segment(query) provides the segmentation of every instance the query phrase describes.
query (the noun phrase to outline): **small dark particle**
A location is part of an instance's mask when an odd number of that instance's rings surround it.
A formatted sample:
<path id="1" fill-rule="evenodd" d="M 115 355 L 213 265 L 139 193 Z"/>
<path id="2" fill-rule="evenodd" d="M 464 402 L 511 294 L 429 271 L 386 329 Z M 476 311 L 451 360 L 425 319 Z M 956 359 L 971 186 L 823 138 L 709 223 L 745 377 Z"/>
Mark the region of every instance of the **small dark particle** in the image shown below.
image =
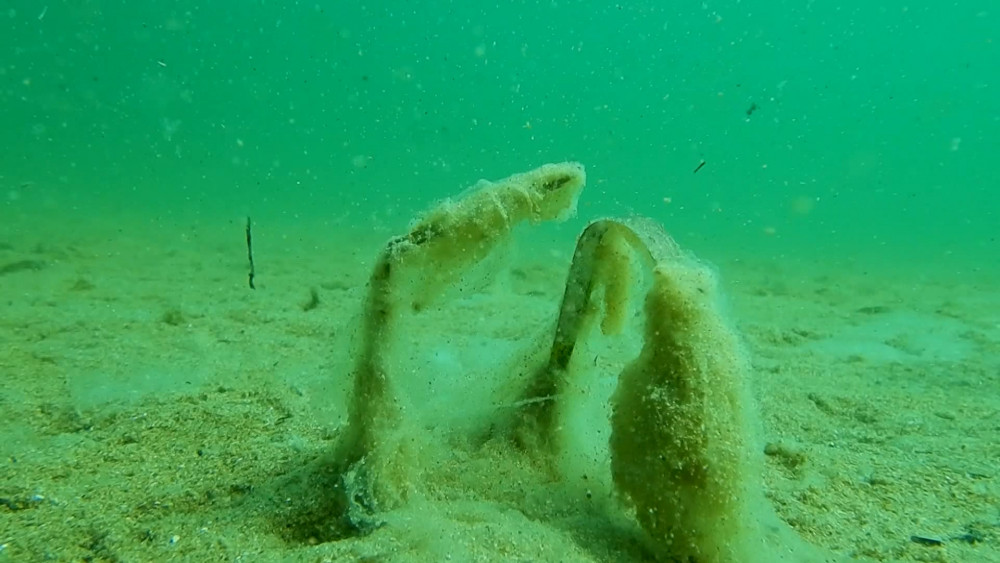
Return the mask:
<path id="1" fill-rule="evenodd" d="M 745 113 L 746 113 L 747 117 L 749 117 L 758 109 L 758 105 L 756 103 L 752 102 L 748 109 L 747 109 Z"/>
<path id="2" fill-rule="evenodd" d="M 700 162 L 693 171 L 693 173 L 697 173 L 700 170 L 705 166 L 706 162 L 705 160 L 701 160 Z"/>
<path id="3" fill-rule="evenodd" d="M 915 543 L 926 546 L 939 546 L 943 545 L 943 541 L 936 539 L 913 535 L 910 539 Z"/>

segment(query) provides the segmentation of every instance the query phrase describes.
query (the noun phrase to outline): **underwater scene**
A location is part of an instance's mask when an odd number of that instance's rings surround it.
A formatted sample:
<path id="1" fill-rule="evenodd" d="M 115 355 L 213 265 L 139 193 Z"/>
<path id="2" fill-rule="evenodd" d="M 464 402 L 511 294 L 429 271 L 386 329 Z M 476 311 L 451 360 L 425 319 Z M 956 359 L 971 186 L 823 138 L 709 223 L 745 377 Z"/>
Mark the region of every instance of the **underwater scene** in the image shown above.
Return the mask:
<path id="1" fill-rule="evenodd" d="M 445 2 L 7 0 L 0 13 L 0 561 L 563 562 L 999 562 L 1000 555 L 1000 7 L 992 1 L 812 0 Z"/>

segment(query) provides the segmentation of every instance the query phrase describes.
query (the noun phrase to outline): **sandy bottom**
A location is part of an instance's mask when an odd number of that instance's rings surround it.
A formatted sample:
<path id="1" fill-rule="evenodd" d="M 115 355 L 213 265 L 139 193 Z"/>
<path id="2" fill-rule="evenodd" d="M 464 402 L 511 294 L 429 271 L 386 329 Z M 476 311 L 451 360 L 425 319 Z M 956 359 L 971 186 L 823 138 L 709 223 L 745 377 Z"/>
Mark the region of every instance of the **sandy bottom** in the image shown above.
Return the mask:
<path id="1" fill-rule="evenodd" d="M 366 536 L 329 540 L 315 514 L 322 511 L 324 489 L 333 485 L 320 462 L 335 442 L 344 416 L 349 358 L 341 351 L 352 333 L 368 270 L 384 235 L 330 234 L 324 225 L 257 228 L 258 290 L 247 289 L 241 225 L 235 220 L 217 231 L 154 223 L 53 236 L 39 228 L 5 227 L 0 248 L 0 561 L 236 561 L 445 561 L 641 561 L 645 558 L 632 522 L 609 501 L 562 494 L 566 491 L 485 447 L 464 450 L 437 469 L 430 492 Z M 995 275 L 939 272 L 925 278 L 867 273 L 859 266 L 778 263 L 740 259 L 718 263 L 733 318 L 753 354 L 755 392 L 767 442 L 763 488 L 778 512 L 806 540 L 841 555 L 885 561 L 1000 562 L 1000 296 Z M 524 339 L 554 317 L 573 243 L 563 253 L 514 257 L 507 283 L 464 306 L 482 335 Z"/>

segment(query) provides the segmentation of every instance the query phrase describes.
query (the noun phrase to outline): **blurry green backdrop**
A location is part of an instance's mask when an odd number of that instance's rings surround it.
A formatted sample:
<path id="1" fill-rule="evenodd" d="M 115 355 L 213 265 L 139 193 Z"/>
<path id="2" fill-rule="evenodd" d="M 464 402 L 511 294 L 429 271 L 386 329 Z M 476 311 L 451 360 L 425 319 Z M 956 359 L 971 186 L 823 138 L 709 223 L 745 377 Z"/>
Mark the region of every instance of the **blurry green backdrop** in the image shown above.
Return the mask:
<path id="1" fill-rule="evenodd" d="M 799 0 L 674 2 L 516 1 L 494 2 L 234 1 L 17 0 L 0 3 L 0 220 L 39 228 L 88 218 L 110 222 L 162 217 L 195 222 L 231 221 L 251 213 L 257 221 L 400 230 L 413 213 L 483 178 L 499 178 L 549 161 L 580 160 L 588 168 L 589 184 L 581 202 L 581 217 L 635 213 L 657 217 L 683 243 L 701 252 L 739 256 L 860 258 L 878 264 L 921 260 L 947 267 L 997 267 L 1000 133 L 1000 10 L 988 0 L 926 1 Z"/>

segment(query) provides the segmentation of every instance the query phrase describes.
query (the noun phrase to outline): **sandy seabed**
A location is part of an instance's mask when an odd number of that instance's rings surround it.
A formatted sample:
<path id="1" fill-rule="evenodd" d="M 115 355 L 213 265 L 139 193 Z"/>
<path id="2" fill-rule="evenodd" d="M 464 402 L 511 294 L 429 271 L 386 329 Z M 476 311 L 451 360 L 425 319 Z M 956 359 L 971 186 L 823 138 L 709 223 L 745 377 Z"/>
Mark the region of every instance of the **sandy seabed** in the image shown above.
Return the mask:
<path id="1" fill-rule="evenodd" d="M 629 520 L 606 515 L 607 504 L 566 497 L 513 466 L 493 464 L 488 451 L 461 456 L 439 469 L 433 495 L 366 536 L 327 541 L 315 520 L 304 515 L 324 490 L 309 470 L 334 445 L 343 418 L 351 360 L 344 354 L 370 266 L 384 235 L 332 233 L 324 226 L 257 227 L 258 290 L 248 289 L 240 220 L 214 230 L 156 223 L 112 229 L 44 228 L 37 223 L 6 226 L 0 236 L 0 561 L 431 561 L 644 561 Z M 780 516 L 810 542 L 844 555 L 881 561 L 1000 562 L 1000 296 L 995 275 L 939 272 L 924 277 L 867 272 L 859 265 L 786 263 L 744 258 L 718 262 L 732 317 L 752 353 L 755 392 L 766 437 L 764 489 Z M 571 251 L 571 241 L 563 253 L 514 256 L 506 283 L 462 307 L 479 321 L 448 328 L 509 339 L 512 319 L 536 327 L 554 319 Z"/>

